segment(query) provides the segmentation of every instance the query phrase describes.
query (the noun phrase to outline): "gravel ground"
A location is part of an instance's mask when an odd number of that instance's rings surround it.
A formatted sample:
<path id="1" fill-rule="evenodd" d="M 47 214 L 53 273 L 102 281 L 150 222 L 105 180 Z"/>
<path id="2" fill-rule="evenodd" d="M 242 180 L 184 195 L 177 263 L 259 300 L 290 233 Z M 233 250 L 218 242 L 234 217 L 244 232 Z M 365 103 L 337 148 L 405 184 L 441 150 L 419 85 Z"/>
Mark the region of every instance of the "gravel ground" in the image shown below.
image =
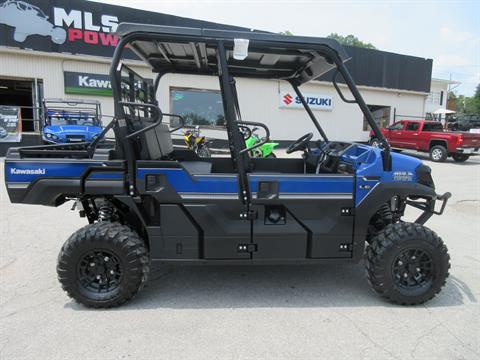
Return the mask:
<path id="1" fill-rule="evenodd" d="M 62 244 L 72 232 L 85 224 L 67 205 L 57 208 L 14 205 L 9 203 L 2 180 L 0 188 L 0 359 L 120 359 L 127 358 L 150 359 L 453 359 L 480 359 L 480 246 L 480 157 L 461 165 L 451 162 L 435 164 L 420 156 L 432 169 L 438 192 L 450 191 L 454 194 L 443 216 L 432 218 L 428 223 L 447 243 L 452 259 L 451 275 L 444 290 L 433 300 L 423 306 L 405 307 L 390 305 L 371 292 L 365 278 L 362 264 L 345 266 L 173 267 L 155 267 L 148 286 L 135 300 L 123 307 L 106 311 L 90 310 L 73 302 L 63 293 L 56 279 L 56 257 Z M 3 163 L 0 174 L 3 180 Z"/>

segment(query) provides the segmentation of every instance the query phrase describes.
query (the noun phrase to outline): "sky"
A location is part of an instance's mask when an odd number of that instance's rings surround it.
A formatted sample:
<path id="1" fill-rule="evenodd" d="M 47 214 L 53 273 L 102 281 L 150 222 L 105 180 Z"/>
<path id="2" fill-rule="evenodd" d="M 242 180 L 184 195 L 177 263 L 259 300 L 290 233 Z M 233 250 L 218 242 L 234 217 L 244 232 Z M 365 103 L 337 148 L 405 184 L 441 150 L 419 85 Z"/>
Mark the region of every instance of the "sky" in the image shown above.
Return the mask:
<path id="1" fill-rule="evenodd" d="M 222 0 L 94 0 L 99 2 L 170 14 L 174 15 L 275 32 L 289 30 L 295 35 L 317 36 L 322 37 L 334 32 L 343 35 L 353 34 L 363 41 L 372 43 L 380 50 L 433 59 L 433 77 L 460 81 L 462 84 L 451 86 L 457 94 L 471 96 L 480 82 L 480 0 L 461 1 L 383 1 L 365 0 L 361 1 L 291 0 Z"/>

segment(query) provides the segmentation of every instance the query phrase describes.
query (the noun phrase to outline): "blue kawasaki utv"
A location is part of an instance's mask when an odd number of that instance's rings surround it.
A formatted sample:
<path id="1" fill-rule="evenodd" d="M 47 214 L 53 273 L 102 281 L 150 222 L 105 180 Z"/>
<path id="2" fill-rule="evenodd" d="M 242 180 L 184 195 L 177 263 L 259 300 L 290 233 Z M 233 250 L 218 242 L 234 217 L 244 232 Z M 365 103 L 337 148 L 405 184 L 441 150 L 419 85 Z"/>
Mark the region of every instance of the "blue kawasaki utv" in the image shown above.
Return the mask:
<path id="1" fill-rule="evenodd" d="M 123 23 L 118 28 L 119 41 L 112 62 L 110 71 L 115 103 L 115 118 L 92 143 L 64 144 L 10 149 L 5 162 L 5 179 L 10 199 L 14 203 L 58 206 L 71 199 L 89 224 L 74 233 L 65 243 L 59 254 L 57 270 L 60 283 L 69 296 L 87 306 L 102 308 L 118 306 L 133 298 L 146 282 L 152 262 L 198 264 L 334 264 L 364 261 L 369 282 L 377 293 L 392 302 L 407 305 L 420 304 L 434 297 L 444 285 L 450 269 L 448 250 L 438 235 L 424 225 L 431 215 L 441 215 L 451 194 L 437 195 L 429 168 L 418 159 L 392 152 L 371 114 L 344 63 L 349 59 L 343 47 L 331 39 Z M 219 80 L 231 157 L 200 158 L 191 150 L 174 148 L 171 136 L 173 124 L 183 122 L 180 116 L 162 112 L 155 96 L 163 76 L 170 73 L 216 76 Z M 277 80 L 287 82 L 302 101 L 306 114 L 312 121 L 312 131 L 290 144 L 286 153 L 299 153 L 298 158 L 256 158 L 248 155 L 269 140 L 269 129 L 262 123 L 241 119 L 235 79 L 240 77 Z M 301 93 L 300 86 L 330 71 L 333 83 L 341 100 L 358 105 L 383 147 L 375 148 L 361 144 L 329 139 Z M 144 61 L 156 76 L 155 83 L 144 80 L 120 61 L 127 48 Z M 256 126 L 266 131 L 262 141 L 247 149 L 239 126 Z M 97 145 L 111 128 L 115 135 L 115 147 L 108 149 Z M 415 207 L 420 215 L 412 223 L 404 217 L 406 207 Z M 350 91 L 350 100 L 343 94 L 336 81 L 341 76 Z"/>
<path id="2" fill-rule="evenodd" d="M 45 99 L 43 102 L 43 112 L 45 120 L 43 125 L 42 136 L 44 143 L 49 144 L 81 143 L 94 141 L 99 136 L 102 131 L 101 116 L 101 105 L 99 101 L 65 99 Z"/>

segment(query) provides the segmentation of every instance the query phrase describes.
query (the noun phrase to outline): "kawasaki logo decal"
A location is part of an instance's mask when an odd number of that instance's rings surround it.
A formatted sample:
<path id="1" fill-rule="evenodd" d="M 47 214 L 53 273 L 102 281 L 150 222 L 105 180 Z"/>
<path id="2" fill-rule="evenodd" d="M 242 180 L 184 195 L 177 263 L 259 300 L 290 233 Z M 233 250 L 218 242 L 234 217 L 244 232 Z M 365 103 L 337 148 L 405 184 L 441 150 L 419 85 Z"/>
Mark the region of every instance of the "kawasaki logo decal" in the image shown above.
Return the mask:
<path id="1" fill-rule="evenodd" d="M 42 168 L 34 169 L 23 169 L 11 168 L 10 170 L 10 174 L 13 175 L 45 175 L 46 173 L 46 169 L 40 169 Z"/>

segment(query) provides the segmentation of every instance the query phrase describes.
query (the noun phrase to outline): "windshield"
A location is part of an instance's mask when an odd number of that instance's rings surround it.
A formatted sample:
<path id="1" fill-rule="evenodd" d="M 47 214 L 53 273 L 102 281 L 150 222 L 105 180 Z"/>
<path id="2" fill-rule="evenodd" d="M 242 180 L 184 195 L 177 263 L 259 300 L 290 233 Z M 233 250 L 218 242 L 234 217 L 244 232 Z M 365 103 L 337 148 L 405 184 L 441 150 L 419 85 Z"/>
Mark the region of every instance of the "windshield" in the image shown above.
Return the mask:
<path id="1" fill-rule="evenodd" d="M 81 113 L 55 112 L 49 112 L 47 119 L 48 125 L 54 126 L 69 125 L 92 126 L 100 126 L 99 122 L 93 114 Z"/>

